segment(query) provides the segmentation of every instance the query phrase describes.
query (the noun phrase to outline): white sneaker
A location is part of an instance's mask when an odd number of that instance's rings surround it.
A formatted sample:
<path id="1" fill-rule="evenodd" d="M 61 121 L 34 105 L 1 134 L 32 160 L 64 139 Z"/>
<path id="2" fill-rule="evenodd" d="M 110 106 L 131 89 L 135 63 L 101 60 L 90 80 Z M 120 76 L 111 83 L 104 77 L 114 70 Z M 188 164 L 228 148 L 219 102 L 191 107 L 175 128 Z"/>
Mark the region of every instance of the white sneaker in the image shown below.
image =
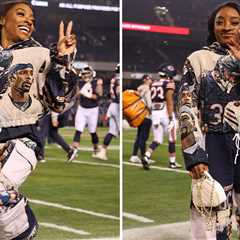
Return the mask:
<path id="1" fill-rule="evenodd" d="M 169 166 L 169 168 L 173 169 L 177 169 L 182 167 L 182 165 L 181 165 L 176 162 L 172 162 L 172 164 L 170 161 Z"/>
<path id="2" fill-rule="evenodd" d="M 130 162 L 135 163 L 141 163 L 141 160 L 138 156 L 134 155 L 130 157 L 132 158 L 129 159 Z"/>
<path id="3" fill-rule="evenodd" d="M 155 160 L 149 159 L 148 162 L 150 164 L 152 164 L 156 162 Z"/>
<path id="4" fill-rule="evenodd" d="M 68 152 L 67 157 L 67 161 L 65 162 L 70 163 L 77 157 L 78 149 L 77 148 L 73 148 Z"/>
<path id="5" fill-rule="evenodd" d="M 92 157 L 102 160 L 108 160 L 106 153 L 106 149 L 102 148 L 96 153 L 92 155 L 94 156 Z"/>

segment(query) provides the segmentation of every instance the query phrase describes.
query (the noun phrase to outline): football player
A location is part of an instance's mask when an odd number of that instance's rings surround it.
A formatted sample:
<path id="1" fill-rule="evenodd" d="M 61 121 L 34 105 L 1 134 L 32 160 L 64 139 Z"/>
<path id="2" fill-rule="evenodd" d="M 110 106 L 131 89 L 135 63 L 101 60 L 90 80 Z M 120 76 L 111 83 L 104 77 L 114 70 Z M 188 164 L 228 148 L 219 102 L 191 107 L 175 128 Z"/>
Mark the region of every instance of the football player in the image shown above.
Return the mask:
<path id="1" fill-rule="evenodd" d="M 99 151 L 98 146 L 99 140 L 98 136 L 96 132 L 98 120 L 99 110 L 98 102 L 99 98 L 103 95 L 103 83 L 102 79 L 95 79 L 96 73 L 91 66 L 86 66 L 80 70 L 79 90 L 78 93 L 80 98 L 80 102 L 76 112 L 75 121 L 75 129 L 76 129 L 72 145 L 75 149 L 76 154 L 72 154 L 68 161 L 69 162 L 73 161 L 76 156 L 80 141 L 81 135 L 87 125 L 88 130 L 91 135 L 91 138 L 93 146 L 93 152 L 92 156 L 96 158 L 96 153 Z"/>
<path id="2" fill-rule="evenodd" d="M 96 155 L 96 158 L 103 160 L 107 160 L 108 159 L 106 154 L 107 148 L 109 145 L 113 137 L 117 137 L 119 134 L 119 122 L 120 118 L 119 111 L 119 103 L 120 91 L 120 87 L 119 80 L 120 82 L 119 76 L 120 70 L 120 66 L 119 63 L 116 67 L 115 71 L 116 73 L 115 77 L 111 79 L 110 86 L 110 94 L 111 102 L 108 108 L 107 113 L 107 119 L 109 119 L 109 130 L 105 137 L 104 136 L 104 141 L 102 146 L 99 151 Z"/>
<path id="3" fill-rule="evenodd" d="M 180 168 L 181 166 L 176 161 L 176 150 L 175 146 L 176 140 L 176 121 L 174 113 L 174 102 L 173 97 L 175 88 L 175 84 L 173 78 L 176 74 L 176 70 L 174 66 L 165 64 L 160 67 L 159 72 L 160 79 L 153 82 L 151 86 L 152 111 L 152 117 L 153 141 L 150 145 L 146 152 L 144 157 L 146 162 L 150 162 L 150 158 L 153 152 L 159 145 L 163 143 L 164 137 L 164 133 L 168 133 L 168 140 L 169 162 L 169 168 Z"/>

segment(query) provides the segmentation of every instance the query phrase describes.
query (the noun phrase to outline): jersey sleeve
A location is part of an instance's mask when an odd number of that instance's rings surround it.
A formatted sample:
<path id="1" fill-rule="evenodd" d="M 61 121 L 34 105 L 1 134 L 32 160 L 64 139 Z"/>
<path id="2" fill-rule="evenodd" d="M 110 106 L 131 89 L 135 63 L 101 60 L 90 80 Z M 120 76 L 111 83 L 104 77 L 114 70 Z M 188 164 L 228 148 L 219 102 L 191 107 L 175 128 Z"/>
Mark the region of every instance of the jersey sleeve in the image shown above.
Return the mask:
<path id="1" fill-rule="evenodd" d="M 47 104 L 50 109 L 57 112 L 61 112 L 65 110 L 69 106 L 67 106 L 74 94 L 78 77 L 72 70 L 72 66 L 75 56 L 75 54 L 58 57 L 56 48 L 55 46 L 50 49 L 50 64 L 45 64 L 47 65 L 42 67 L 44 67 L 43 71 L 47 71 L 45 84 L 43 88 L 43 92 L 44 98 Z M 48 59 L 47 57 L 46 63 L 48 63 Z"/>
<path id="2" fill-rule="evenodd" d="M 183 73 L 183 77 L 180 84 L 179 97 L 178 101 L 179 103 L 179 121 L 181 140 L 183 154 L 185 162 L 185 166 L 187 170 L 191 170 L 192 167 L 198 164 L 203 163 L 208 165 L 208 160 L 207 155 L 205 151 L 204 145 L 203 136 L 200 129 L 199 122 L 199 107 L 200 81 L 197 81 L 194 71 L 191 65 L 191 63 L 188 58 L 185 63 Z"/>

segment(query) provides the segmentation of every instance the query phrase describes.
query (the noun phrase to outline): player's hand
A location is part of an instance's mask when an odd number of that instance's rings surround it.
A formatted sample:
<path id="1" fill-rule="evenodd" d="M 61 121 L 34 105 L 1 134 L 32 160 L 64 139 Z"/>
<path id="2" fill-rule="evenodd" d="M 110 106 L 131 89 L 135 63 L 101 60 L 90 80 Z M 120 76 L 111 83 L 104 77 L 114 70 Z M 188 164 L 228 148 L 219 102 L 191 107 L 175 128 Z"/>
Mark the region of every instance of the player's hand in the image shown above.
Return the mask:
<path id="1" fill-rule="evenodd" d="M 232 55 L 237 59 L 240 60 L 240 30 L 237 30 L 235 35 L 234 36 L 230 41 L 228 44 L 228 46 Z"/>
<path id="2" fill-rule="evenodd" d="M 59 123 L 57 119 L 52 119 L 52 126 L 54 127 L 58 127 Z"/>
<path id="3" fill-rule="evenodd" d="M 174 127 L 175 127 L 175 123 L 174 120 L 170 120 L 167 128 L 168 132 L 171 132 Z"/>
<path id="4" fill-rule="evenodd" d="M 72 33 L 73 22 L 71 20 L 68 24 L 66 29 L 66 33 L 65 33 L 63 20 L 60 24 L 59 27 L 59 37 L 57 45 L 58 55 L 61 56 L 72 54 L 76 48 L 77 43 L 76 36 L 77 35 L 73 34 Z"/>
<path id="5" fill-rule="evenodd" d="M 196 165 L 190 170 L 189 174 L 193 179 L 197 179 L 201 178 L 204 172 L 209 170 L 207 165 L 202 163 Z"/>

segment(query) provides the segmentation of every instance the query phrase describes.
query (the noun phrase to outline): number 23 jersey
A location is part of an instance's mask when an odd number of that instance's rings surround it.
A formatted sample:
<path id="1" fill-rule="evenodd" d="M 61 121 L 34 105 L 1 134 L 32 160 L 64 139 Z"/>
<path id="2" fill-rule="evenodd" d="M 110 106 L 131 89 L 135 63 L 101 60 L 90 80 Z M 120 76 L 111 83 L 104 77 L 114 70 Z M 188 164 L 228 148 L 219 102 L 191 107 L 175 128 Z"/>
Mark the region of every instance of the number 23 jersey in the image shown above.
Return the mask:
<path id="1" fill-rule="evenodd" d="M 166 92 L 169 90 L 175 90 L 175 84 L 173 80 L 167 79 L 159 79 L 161 80 L 154 81 L 152 85 L 151 86 L 151 92 L 152 106 L 153 110 L 161 110 L 165 107 L 166 99 Z"/>

